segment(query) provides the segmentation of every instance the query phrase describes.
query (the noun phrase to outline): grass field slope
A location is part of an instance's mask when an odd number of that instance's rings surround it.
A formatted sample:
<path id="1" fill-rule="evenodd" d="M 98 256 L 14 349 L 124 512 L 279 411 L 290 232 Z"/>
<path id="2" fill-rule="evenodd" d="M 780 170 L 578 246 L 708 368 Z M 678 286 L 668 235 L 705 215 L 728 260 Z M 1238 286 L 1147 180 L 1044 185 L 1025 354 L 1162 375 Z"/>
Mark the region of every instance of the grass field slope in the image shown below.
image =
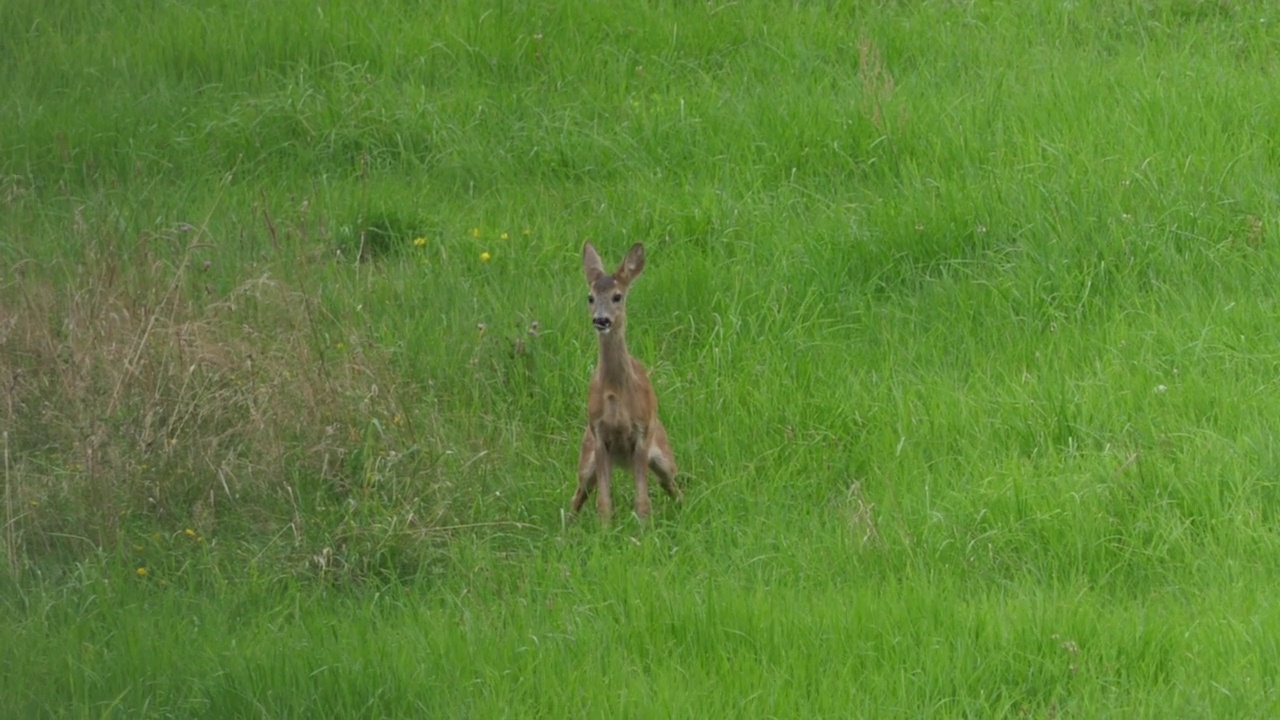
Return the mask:
<path id="1" fill-rule="evenodd" d="M 696 718 L 1258 718 L 1280 716 L 1280 5 L 1260 0 L 938 0 L 862 2 L 234 2 L 230 0 L 0 0 L 0 549 L 0 716 L 19 718 L 611 717 Z M 615 473 L 615 523 L 567 518 L 596 347 L 580 259 L 587 240 L 611 260 L 644 241 L 648 260 L 628 299 L 628 350 L 647 365 L 680 469 L 682 507 L 658 493 L 647 525 L 635 519 L 629 474 Z"/>

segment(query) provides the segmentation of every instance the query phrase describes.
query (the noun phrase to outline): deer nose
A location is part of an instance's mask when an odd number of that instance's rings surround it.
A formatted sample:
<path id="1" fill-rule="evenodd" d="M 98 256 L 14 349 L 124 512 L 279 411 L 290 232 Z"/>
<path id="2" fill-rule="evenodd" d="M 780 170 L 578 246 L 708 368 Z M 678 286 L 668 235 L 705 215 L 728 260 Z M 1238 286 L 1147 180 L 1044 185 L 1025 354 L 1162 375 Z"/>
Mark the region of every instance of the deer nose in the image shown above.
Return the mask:
<path id="1" fill-rule="evenodd" d="M 593 323 L 596 329 L 601 331 L 610 329 L 612 322 L 610 318 L 606 317 L 593 317 Z"/>

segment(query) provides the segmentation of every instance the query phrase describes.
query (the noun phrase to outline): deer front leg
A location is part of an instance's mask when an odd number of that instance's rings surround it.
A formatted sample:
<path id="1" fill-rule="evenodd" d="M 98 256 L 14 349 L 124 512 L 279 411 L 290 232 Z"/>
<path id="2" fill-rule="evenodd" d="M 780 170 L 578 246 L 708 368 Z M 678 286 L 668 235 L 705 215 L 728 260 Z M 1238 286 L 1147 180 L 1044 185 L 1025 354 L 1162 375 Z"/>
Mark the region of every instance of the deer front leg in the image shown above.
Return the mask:
<path id="1" fill-rule="evenodd" d="M 635 503 L 636 514 L 641 521 L 645 520 L 650 514 L 651 506 L 648 490 L 648 479 L 647 475 L 648 465 L 648 449 L 638 444 L 632 460 L 632 469 L 634 476 L 636 492 Z"/>
<path id="2" fill-rule="evenodd" d="M 571 513 L 576 515 L 579 511 L 596 484 L 596 456 L 595 451 L 596 441 L 590 425 L 585 430 L 581 447 L 577 473 L 578 485 L 571 502 Z"/>
<path id="3" fill-rule="evenodd" d="M 596 483 L 598 487 L 597 502 L 597 509 L 602 523 L 606 525 L 610 524 L 612 516 L 611 485 L 612 459 L 601 443 L 597 443 L 595 452 L 596 470 Z"/>

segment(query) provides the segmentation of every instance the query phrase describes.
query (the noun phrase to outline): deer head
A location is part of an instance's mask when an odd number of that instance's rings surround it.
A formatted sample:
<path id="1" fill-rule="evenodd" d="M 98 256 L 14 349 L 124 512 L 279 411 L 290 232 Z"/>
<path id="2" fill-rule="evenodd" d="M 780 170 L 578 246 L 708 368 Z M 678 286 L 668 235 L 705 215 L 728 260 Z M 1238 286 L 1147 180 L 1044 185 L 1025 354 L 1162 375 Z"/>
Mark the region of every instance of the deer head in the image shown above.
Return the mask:
<path id="1" fill-rule="evenodd" d="M 591 243 L 586 243 L 583 252 L 583 264 L 585 276 L 590 289 L 588 299 L 594 326 L 599 333 L 606 334 L 614 330 L 622 331 L 625 321 L 625 301 L 629 286 L 643 271 L 645 259 L 644 248 L 641 243 L 635 243 L 616 271 L 612 275 L 606 274 L 600 256 Z"/>

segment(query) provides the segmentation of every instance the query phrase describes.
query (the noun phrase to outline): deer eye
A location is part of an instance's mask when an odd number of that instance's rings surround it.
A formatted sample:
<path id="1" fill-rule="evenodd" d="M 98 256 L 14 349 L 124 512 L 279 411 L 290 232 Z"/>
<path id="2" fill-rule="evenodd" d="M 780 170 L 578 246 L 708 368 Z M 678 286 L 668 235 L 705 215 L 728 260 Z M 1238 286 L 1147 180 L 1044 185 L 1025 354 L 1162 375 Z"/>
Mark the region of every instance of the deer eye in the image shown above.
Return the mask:
<path id="1" fill-rule="evenodd" d="M 617 293 L 613 295 L 612 300 L 614 303 L 618 303 L 622 301 L 623 297 L 622 293 Z"/>
<path id="2" fill-rule="evenodd" d="M 588 295 L 588 300 L 589 304 L 593 304 L 595 301 L 594 295 Z"/>

